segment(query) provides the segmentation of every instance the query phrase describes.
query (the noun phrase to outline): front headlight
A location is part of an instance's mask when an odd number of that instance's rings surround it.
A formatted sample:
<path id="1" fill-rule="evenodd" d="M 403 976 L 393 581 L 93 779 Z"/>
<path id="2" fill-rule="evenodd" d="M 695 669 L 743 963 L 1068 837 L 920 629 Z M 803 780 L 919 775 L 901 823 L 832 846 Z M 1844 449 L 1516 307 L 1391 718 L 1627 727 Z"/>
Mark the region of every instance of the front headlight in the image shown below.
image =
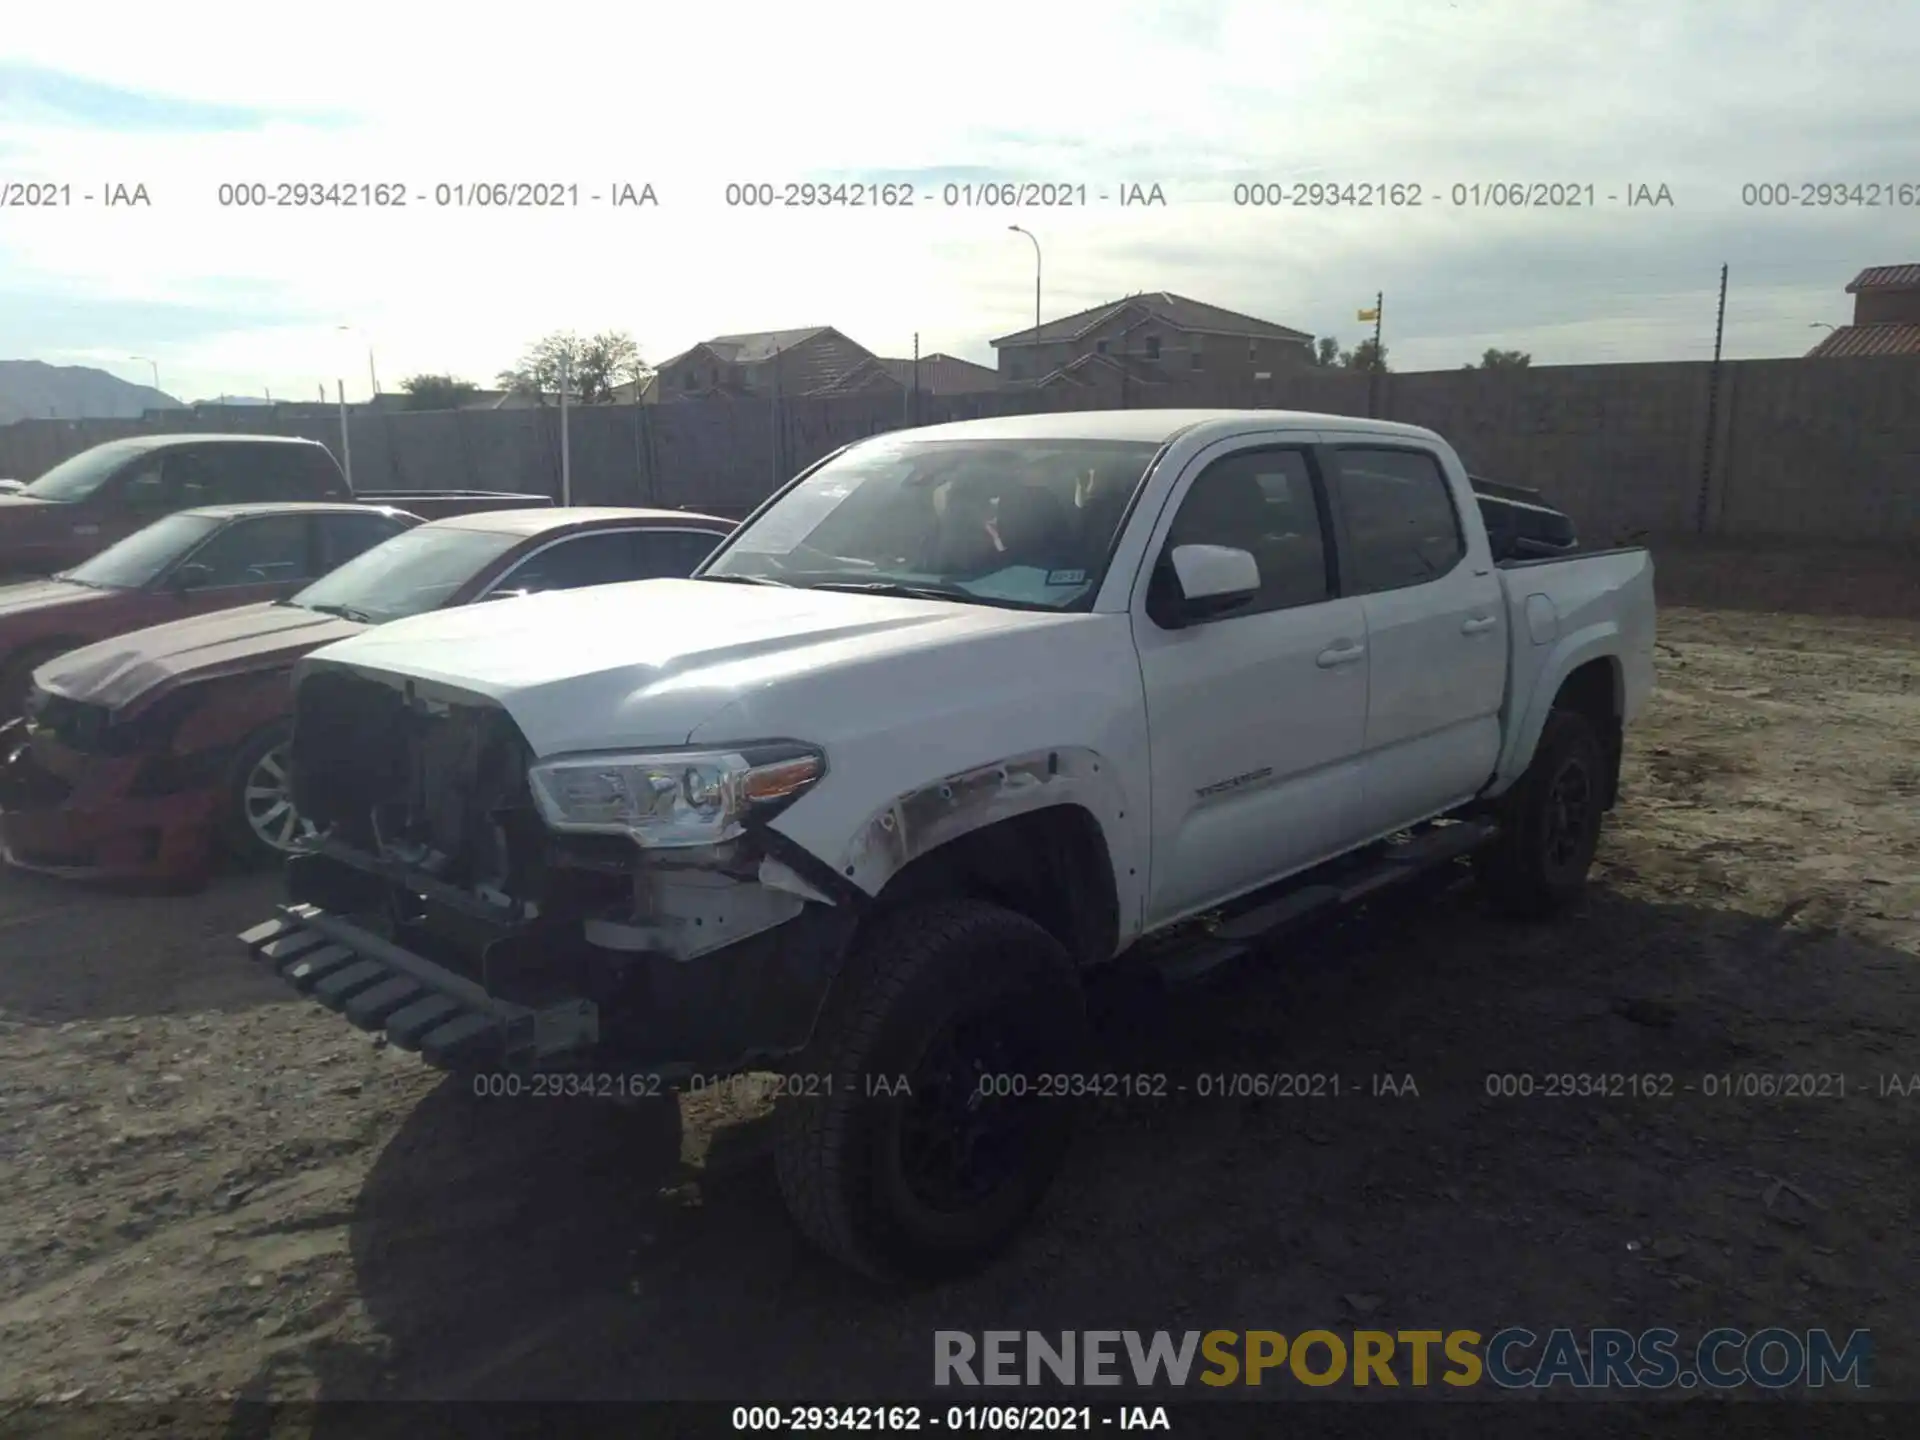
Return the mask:
<path id="1" fill-rule="evenodd" d="M 740 835 L 749 817 L 773 813 L 815 783 L 826 770 L 820 751 L 783 741 L 729 748 L 572 756 L 533 764 L 528 773 L 531 793 L 547 825 L 569 833 L 626 834 L 644 847 L 681 848 L 718 844 Z"/>

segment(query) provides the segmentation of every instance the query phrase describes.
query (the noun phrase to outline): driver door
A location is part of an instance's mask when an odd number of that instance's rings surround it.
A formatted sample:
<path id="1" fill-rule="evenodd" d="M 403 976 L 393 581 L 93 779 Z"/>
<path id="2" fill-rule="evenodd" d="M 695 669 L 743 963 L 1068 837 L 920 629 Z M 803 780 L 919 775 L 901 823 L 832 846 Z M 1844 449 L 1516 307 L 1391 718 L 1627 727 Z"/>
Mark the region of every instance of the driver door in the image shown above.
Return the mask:
<path id="1" fill-rule="evenodd" d="M 1337 854 L 1355 842 L 1362 817 L 1361 768 L 1367 709 L 1366 628 L 1361 601 L 1339 596 L 1329 506 L 1309 437 L 1295 432 L 1262 440 L 1231 440 L 1202 453 L 1176 488 L 1148 551 L 1152 566 L 1134 594 L 1133 625 L 1142 671 L 1151 739 L 1152 849 L 1147 922 L 1151 927 L 1190 915 Z M 1168 611 L 1149 597 L 1171 581 L 1170 551 L 1181 544 L 1220 545 L 1252 552 L 1260 571 L 1260 591 L 1235 611 L 1172 629 L 1152 617 Z"/>

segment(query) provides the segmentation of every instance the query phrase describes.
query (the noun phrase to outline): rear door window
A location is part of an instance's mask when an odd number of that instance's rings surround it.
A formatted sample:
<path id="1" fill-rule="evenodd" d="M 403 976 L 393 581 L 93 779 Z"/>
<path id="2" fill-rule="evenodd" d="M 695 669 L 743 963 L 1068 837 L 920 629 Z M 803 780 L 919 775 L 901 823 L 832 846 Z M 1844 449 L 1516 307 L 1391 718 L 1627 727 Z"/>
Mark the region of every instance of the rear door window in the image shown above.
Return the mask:
<path id="1" fill-rule="evenodd" d="M 1425 451 L 1339 446 L 1334 480 L 1350 552 L 1347 558 L 1357 593 L 1372 593 L 1404 588 L 1438 579 L 1453 570 L 1466 555 L 1465 541 L 1448 481 L 1436 457 Z"/>
<path id="2" fill-rule="evenodd" d="M 718 546 L 724 536 L 716 533 L 690 530 L 667 530 L 635 531 L 631 536 L 633 551 L 633 566 L 630 578 L 686 578 Z"/>
<path id="3" fill-rule="evenodd" d="M 317 561 L 318 573 L 326 573 L 404 530 L 413 528 L 412 522 L 370 510 L 362 514 L 344 513 L 323 513 L 314 516 L 320 551 Z"/>
<path id="4" fill-rule="evenodd" d="M 586 534 L 562 540 L 533 555 L 509 572 L 494 588 L 506 593 L 537 593 L 551 590 L 572 589 L 636 579 L 630 532 L 613 531 Z"/>

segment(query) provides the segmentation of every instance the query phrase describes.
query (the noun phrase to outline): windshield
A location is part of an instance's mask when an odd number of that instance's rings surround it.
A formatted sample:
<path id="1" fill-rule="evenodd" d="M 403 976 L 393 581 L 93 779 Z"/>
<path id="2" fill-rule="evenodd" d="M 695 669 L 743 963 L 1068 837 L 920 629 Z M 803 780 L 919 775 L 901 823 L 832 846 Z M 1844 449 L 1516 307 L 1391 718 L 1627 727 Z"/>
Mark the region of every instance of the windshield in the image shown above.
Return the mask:
<path id="1" fill-rule="evenodd" d="M 178 559 L 219 528 L 222 522 L 208 516 L 180 513 L 161 519 L 138 531 L 63 574 L 57 578 L 104 588 L 133 589 L 149 585 Z"/>
<path id="2" fill-rule="evenodd" d="M 19 493 L 42 500 L 74 502 L 87 498 L 132 458 L 126 451 L 112 446 L 99 446 L 76 455 L 48 470 Z"/>
<path id="3" fill-rule="evenodd" d="M 519 543 L 522 535 L 426 525 L 402 533 L 369 549 L 293 596 L 290 604 L 370 623 L 382 623 L 437 609 L 492 561 Z"/>
<path id="4" fill-rule="evenodd" d="M 754 521 L 700 573 L 700 578 L 758 580 L 803 587 L 922 591 L 956 599 L 1024 608 L 1067 610 L 1089 606 L 1106 568 L 1111 542 L 1128 503 L 1158 447 L 1157 443 L 1079 440 L 928 440 L 902 436 L 863 444 L 809 475 Z"/>

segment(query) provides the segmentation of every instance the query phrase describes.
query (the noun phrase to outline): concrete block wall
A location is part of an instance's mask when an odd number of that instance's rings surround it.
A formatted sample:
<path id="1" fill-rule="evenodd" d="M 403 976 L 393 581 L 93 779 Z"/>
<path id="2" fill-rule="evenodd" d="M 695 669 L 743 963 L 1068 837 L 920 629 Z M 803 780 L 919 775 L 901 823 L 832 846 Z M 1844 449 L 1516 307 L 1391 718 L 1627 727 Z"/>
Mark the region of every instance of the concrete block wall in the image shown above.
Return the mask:
<path id="1" fill-rule="evenodd" d="M 1570 512 L 1591 541 L 1694 533 L 1704 484 L 1707 537 L 1920 546 L 1920 360 L 1750 361 L 1723 365 L 1717 402 L 1710 407 L 1710 365 L 1695 363 L 1530 368 L 1519 372 L 1450 371 L 1367 377 L 1340 371 L 1281 371 L 1270 381 L 1208 379 L 1144 390 L 1019 391 L 918 398 L 917 409 L 897 395 L 860 395 L 831 400 L 724 400 L 657 406 L 584 407 L 571 411 L 570 455 L 575 503 L 666 505 L 741 515 L 785 478 L 845 443 L 906 425 L 1067 408 L 1225 406 L 1382 416 L 1430 427 L 1452 440 L 1471 468 L 1494 479 L 1537 486 Z M 556 410 L 350 414 L 353 480 L 362 489 L 467 488 L 560 494 L 559 426 Z M 27 420 L 0 428 L 0 474 L 29 480 L 60 460 L 105 439 L 160 430 L 246 430 L 307 436 L 341 451 L 338 421 L 260 408 L 204 418 L 177 411 L 147 422 Z"/>

